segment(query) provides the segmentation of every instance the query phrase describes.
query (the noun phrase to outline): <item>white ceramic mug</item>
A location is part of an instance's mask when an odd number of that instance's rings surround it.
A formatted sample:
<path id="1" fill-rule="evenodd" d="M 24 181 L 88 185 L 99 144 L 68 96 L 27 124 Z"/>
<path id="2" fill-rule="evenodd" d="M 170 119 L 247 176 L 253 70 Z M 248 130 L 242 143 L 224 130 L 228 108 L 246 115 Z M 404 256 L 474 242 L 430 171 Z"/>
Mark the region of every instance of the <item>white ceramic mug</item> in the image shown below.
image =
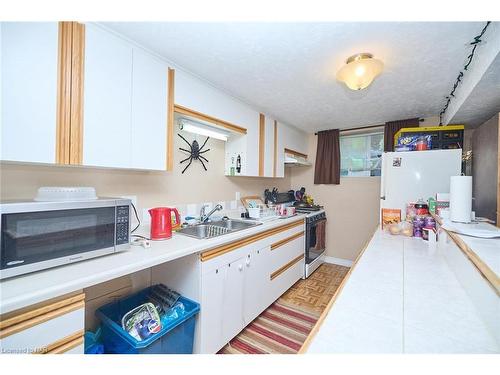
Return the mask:
<path id="1" fill-rule="evenodd" d="M 296 211 L 296 208 L 294 207 L 287 207 L 286 210 L 286 216 L 291 216 L 295 215 Z"/>

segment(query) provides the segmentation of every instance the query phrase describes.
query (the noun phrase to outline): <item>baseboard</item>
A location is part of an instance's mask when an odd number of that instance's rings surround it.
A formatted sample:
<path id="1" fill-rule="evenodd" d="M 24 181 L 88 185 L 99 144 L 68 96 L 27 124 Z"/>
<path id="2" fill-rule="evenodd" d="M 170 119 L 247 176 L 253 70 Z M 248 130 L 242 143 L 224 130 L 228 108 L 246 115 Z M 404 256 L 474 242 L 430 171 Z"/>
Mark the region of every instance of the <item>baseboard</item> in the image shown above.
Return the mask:
<path id="1" fill-rule="evenodd" d="M 324 256 L 324 262 L 327 263 L 339 265 L 347 267 L 351 267 L 353 265 L 353 261 L 345 259 L 327 256 Z"/>

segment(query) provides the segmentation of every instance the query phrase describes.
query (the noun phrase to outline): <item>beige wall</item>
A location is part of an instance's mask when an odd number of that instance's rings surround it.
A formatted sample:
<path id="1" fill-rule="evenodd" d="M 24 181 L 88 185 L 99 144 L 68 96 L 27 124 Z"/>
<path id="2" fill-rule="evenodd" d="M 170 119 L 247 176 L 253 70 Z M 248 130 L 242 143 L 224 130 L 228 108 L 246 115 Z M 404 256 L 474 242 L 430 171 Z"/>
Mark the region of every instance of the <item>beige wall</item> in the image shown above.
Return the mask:
<path id="1" fill-rule="evenodd" d="M 324 205 L 328 219 L 327 230 L 327 256 L 345 259 L 354 260 L 365 243 L 369 240 L 379 221 L 379 211 L 380 177 L 349 177 L 341 178 L 340 185 L 313 185 L 314 167 L 291 168 L 291 187 L 296 190 L 302 186 L 306 187 L 306 193 L 311 194 L 318 204 Z M 316 151 L 317 136 L 310 135 L 308 157 L 314 166 Z"/>
<path id="2" fill-rule="evenodd" d="M 1 199 L 33 198 L 36 194 L 37 188 L 41 186 L 94 186 L 99 196 L 111 196 L 134 195 L 138 196 L 138 205 L 140 209 L 154 206 L 235 200 L 235 191 L 240 191 L 241 196 L 257 194 L 262 195 L 265 188 L 275 186 L 284 191 L 288 190 L 290 186 L 290 176 L 282 179 L 239 177 L 224 177 L 224 142 L 210 139 L 207 145 L 211 150 L 205 154 L 208 160 L 208 169 L 206 173 L 199 162 L 194 162 L 183 176 L 178 162 L 186 156 L 177 148 L 188 146 L 176 135 L 174 154 L 174 172 L 154 172 L 76 167 L 1 164 L 1 195 Z M 195 135 L 183 133 L 186 138 L 191 141 Z M 199 137 L 198 142 L 202 141 L 205 137 Z"/>

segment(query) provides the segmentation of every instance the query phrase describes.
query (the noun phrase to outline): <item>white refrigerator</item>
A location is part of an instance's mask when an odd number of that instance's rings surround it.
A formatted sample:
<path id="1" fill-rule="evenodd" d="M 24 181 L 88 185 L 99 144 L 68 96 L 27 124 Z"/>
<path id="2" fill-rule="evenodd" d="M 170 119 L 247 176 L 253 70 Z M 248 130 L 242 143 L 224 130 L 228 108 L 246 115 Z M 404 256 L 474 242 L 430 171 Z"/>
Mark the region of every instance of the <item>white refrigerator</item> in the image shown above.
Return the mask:
<path id="1" fill-rule="evenodd" d="M 405 152 L 387 152 L 382 155 L 381 187 L 380 204 L 381 208 L 401 209 L 402 219 L 406 214 L 406 203 L 415 202 L 420 198 L 426 201 L 430 197 L 434 197 L 436 193 L 448 193 L 450 189 L 450 177 L 460 175 L 461 169 L 462 150 L 457 148 L 452 150 L 436 150 Z"/>

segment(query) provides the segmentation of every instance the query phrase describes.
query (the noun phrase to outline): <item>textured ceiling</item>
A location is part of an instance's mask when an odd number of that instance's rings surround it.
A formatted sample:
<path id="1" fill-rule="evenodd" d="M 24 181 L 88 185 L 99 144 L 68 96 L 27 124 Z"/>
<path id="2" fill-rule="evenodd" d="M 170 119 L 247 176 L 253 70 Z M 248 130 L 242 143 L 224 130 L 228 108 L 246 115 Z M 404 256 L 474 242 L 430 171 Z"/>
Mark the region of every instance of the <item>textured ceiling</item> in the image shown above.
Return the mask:
<path id="1" fill-rule="evenodd" d="M 414 117 L 428 117 L 438 113 L 470 49 L 467 42 L 483 28 L 483 22 L 407 23 L 152 23 L 128 23 L 104 23 L 104 25 L 121 33 L 210 82 L 214 85 L 251 104 L 282 121 L 308 131 L 378 124 L 388 121 Z M 384 71 L 369 88 L 358 92 L 349 90 L 335 79 L 335 75 L 347 57 L 358 52 L 370 52 L 385 63 Z"/>
<path id="2" fill-rule="evenodd" d="M 499 53 L 481 79 L 467 98 L 456 114 L 452 118 L 451 123 L 467 124 L 468 127 L 473 128 L 478 126 L 488 120 L 496 114 L 500 112 L 500 55 Z"/>

